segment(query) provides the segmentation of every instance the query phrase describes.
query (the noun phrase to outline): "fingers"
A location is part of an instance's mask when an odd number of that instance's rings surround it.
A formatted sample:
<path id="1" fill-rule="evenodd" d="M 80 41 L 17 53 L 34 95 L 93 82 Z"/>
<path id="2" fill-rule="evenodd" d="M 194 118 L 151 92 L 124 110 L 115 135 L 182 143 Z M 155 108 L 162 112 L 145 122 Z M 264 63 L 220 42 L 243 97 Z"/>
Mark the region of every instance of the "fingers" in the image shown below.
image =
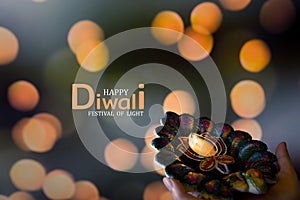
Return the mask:
<path id="1" fill-rule="evenodd" d="M 174 186 L 173 187 L 173 182 L 170 178 L 164 177 L 163 180 L 164 185 L 166 186 L 169 191 L 173 191 L 172 190 Z"/>
<path id="2" fill-rule="evenodd" d="M 283 199 L 291 199 L 295 200 L 300 199 L 299 184 L 298 178 L 295 170 L 291 161 L 286 145 L 286 143 L 282 142 L 277 146 L 276 151 L 276 155 L 277 157 L 280 170 L 278 174 L 278 183 L 277 188 L 275 184 L 274 189 L 276 193 L 272 196 L 278 195 L 276 196 L 286 197 Z"/>
<path id="3" fill-rule="evenodd" d="M 281 174 L 282 173 L 287 173 L 294 172 L 294 168 L 291 161 L 285 142 L 282 142 L 277 146 L 276 151 L 276 155 L 278 162 Z"/>
<path id="4" fill-rule="evenodd" d="M 187 194 L 182 184 L 181 184 L 176 180 L 169 178 L 165 177 L 163 180 L 164 183 L 167 188 L 171 193 L 173 198 L 173 200 L 201 200 L 193 196 L 189 194 Z"/>

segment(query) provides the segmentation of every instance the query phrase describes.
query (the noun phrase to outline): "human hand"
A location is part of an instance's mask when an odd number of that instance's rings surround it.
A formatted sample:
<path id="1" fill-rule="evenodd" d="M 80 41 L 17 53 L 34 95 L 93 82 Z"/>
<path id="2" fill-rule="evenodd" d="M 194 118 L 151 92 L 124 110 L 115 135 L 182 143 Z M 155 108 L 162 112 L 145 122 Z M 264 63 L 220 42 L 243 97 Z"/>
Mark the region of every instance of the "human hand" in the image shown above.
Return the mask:
<path id="1" fill-rule="evenodd" d="M 256 195 L 250 195 L 246 194 L 244 199 L 249 200 L 300 200 L 300 190 L 298 178 L 294 168 L 291 161 L 285 142 L 281 142 L 277 147 L 275 153 L 277 158 L 279 167 L 279 171 L 277 176 L 278 178 L 278 182 L 272 186 L 271 186 L 269 190 L 266 194 L 258 196 Z"/>
<path id="2" fill-rule="evenodd" d="M 269 190 L 266 194 L 262 195 L 257 195 L 245 194 L 243 199 L 250 200 L 300 200 L 300 189 L 298 180 L 297 175 L 291 161 L 289 154 L 287 150 L 286 143 L 282 142 L 277 146 L 276 151 L 276 156 L 278 160 L 279 168 L 280 170 L 278 174 L 278 181 L 275 185 L 271 186 Z M 196 193 L 192 194 L 186 193 L 184 188 L 182 184 L 177 180 L 165 177 L 163 181 L 165 185 L 171 193 L 174 200 L 201 200 L 201 194 Z"/>
<path id="3" fill-rule="evenodd" d="M 182 184 L 177 180 L 171 178 L 165 177 L 164 176 L 163 181 L 164 183 L 167 188 L 171 193 L 173 198 L 173 200 L 203 200 L 203 198 L 201 198 L 201 194 L 198 195 L 198 196 L 194 194 L 194 195 L 187 193 L 186 192 Z"/>

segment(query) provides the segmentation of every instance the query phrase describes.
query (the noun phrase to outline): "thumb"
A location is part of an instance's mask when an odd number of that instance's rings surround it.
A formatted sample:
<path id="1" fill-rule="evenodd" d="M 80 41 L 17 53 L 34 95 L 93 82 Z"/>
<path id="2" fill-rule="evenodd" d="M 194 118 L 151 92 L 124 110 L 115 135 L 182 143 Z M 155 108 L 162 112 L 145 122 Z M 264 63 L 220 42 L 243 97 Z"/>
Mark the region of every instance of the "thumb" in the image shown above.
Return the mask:
<path id="1" fill-rule="evenodd" d="M 181 185 L 178 181 L 171 178 L 165 177 L 164 179 L 163 177 L 163 182 L 167 188 L 171 193 L 174 200 L 200 200 L 189 194 L 187 194 L 182 184 Z"/>
<path id="2" fill-rule="evenodd" d="M 294 172 L 294 168 L 291 161 L 287 148 L 286 144 L 285 142 L 281 142 L 277 147 L 276 149 L 276 153 L 275 153 L 277 158 L 280 170 L 280 173 L 289 173 Z"/>

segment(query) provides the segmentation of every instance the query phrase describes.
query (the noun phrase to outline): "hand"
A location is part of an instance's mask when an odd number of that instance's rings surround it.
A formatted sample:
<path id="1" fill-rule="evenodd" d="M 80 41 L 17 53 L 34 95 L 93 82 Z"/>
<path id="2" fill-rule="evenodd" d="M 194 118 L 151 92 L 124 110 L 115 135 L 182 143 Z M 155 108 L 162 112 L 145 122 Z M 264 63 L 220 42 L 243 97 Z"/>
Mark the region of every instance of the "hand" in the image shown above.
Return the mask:
<path id="1" fill-rule="evenodd" d="M 165 177 L 164 176 L 163 181 L 164 183 L 167 188 L 171 193 L 173 198 L 173 200 L 203 200 L 205 199 L 201 198 L 201 194 L 199 194 L 199 198 L 197 198 L 197 195 L 194 195 L 186 193 L 184 188 L 182 184 L 177 180 L 171 178 Z"/>
<path id="2" fill-rule="evenodd" d="M 264 195 L 256 195 L 246 194 L 243 199 L 250 200 L 292 200 L 300 200 L 300 191 L 299 182 L 295 170 L 292 165 L 291 160 L 286 147 L 286 143 L 282 142 L 277 146 L 276 151 L 276 156 L 278 160 L 279 168 L 280 170 L 278 174 L 278 181 L 275 185 L 271 186 L 268 192 Z M 190 194 L 186 193 L 184 188 L 182 184 L 177 180 L 165 177 L 163 181 L 165 185 L 172 194 L 173 200 L 202 200 L 201 195 Z"/>
<path id="3" fill-rule="evenodd" d="M 300 190 L 298 178 L 294 168 L 291 161 L 289 154 L 287 150 L 286 143 L 282 142 L 277 146 L 276 151 L 276 156 L 278 160 L 279 168 L 280 170 L 278 174 L 278 181 L 275 185 L 271 186 L 268 192 L 264 195 L 259 196 L 249 195 L 245 196 L 245 200 L 288 200 L 299 200 L 300 198 Z"/>

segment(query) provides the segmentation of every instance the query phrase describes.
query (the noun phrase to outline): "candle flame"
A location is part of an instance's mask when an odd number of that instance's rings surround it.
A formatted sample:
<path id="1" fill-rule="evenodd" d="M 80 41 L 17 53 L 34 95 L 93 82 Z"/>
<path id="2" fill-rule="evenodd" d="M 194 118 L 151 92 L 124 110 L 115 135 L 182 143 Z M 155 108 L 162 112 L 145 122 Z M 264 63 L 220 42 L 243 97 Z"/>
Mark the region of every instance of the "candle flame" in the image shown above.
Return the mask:
<path id="1" fill-rule="evenodd" d="M 196 133 L 191 133 L 189 136 L 189 145 L 192 150 L 199 155 L 206 157 L 209 157 L 214 156 L 217 152 L 215 145 L 208 139 Z"/>

